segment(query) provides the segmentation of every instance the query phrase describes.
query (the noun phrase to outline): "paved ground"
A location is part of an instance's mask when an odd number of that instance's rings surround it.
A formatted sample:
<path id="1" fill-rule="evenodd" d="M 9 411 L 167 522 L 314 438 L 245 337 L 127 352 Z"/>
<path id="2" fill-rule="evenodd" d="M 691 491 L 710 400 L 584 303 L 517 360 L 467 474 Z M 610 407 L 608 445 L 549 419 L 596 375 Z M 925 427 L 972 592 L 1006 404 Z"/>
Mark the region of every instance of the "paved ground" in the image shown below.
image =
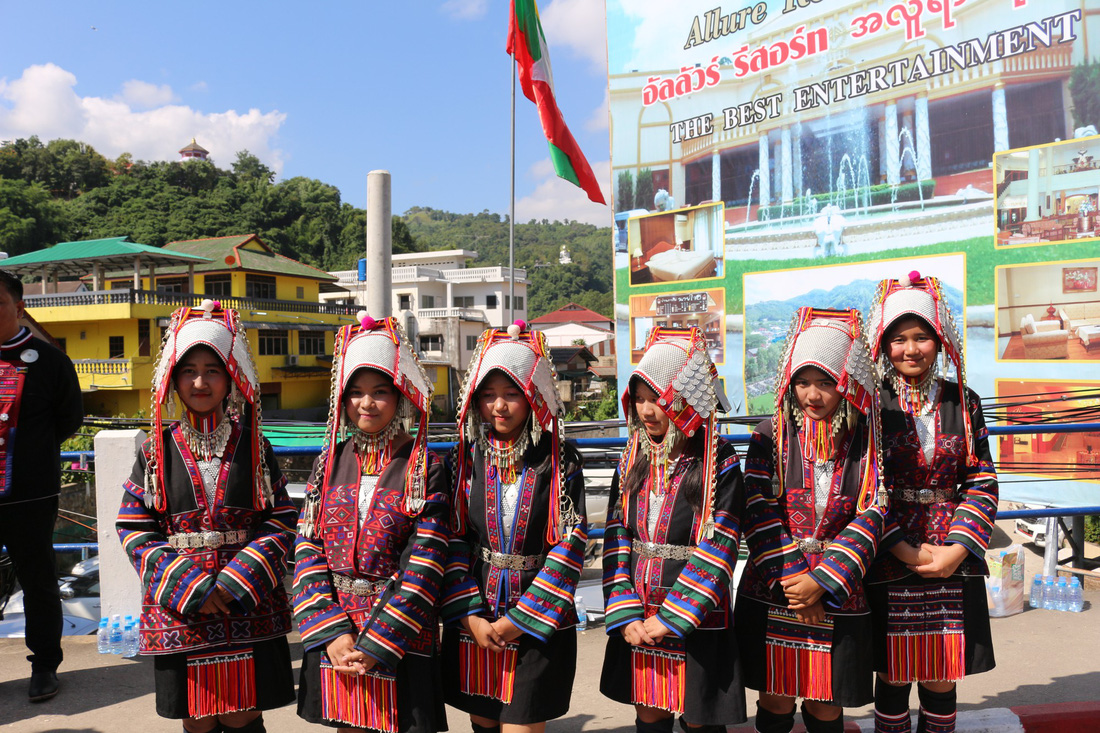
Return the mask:
<path id="1" fill-rule="evenodd" d="M 152 670 L 150 662 L 97 655 L 94 637 L 65 637 L 66 661 L 61 670 L 62 693 L 52 701 L 32 706 L 26 700 L 27 653 L 20 640 L 0 639 L 0 730 L 8 733 L 144 733 L 148 731 L 180 731 L 178 723 L 157 718 L 153 709 Z M 1029 610 L 1012 617 L 992 620 L 998 667 L 993 671 L 965 680 L 960 686 L 960 710 L 1100 700 L 1100 591 L 1086 591 L 1084 613 Z M 578 676 L 574 687 L 573 712 L 549 726 L 551 730 L 573 733 L 580 731 L 608 731 L 628 733 L 634 729 L 632 709 L 604 699 L 597 690 L 605 638 L 602 628 L 584 631 L 579 645 Z M 312 727 L 296 717 L 292 706 L 267 713 L 268 731 L 306 731 Z M 471 730 L 463 715 L 451 710 L 449 716 L 451 730 L 460 733 Z M 1041 556 L 1033 553 L 1028 558 L 1028 577 L 1041 567 Z M 1001 531 L 994 536 L 993 547 L 1009 545 L 1010 537 Z M 866 718 L 871 712 L 866 708 L 847 711 L 849 718 Z M 294 643 L 295 665 L 300 661 L 300 645 Z M 750 691 L 750 713 L 756 707 Z M 1000 522 L 1007 531 L 1011 523 Z"/>

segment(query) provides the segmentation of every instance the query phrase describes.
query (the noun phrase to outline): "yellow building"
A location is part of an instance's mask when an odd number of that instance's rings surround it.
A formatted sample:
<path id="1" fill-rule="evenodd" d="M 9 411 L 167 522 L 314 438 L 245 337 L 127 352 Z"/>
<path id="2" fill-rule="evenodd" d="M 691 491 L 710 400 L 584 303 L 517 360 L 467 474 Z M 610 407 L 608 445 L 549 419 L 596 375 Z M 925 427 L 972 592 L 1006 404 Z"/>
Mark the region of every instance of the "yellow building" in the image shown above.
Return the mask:
<path id="1" fill-rule="evenodd" d="M 19 274 L 42 276 L 44 294 L 25 295 L 26 310 L 55 338 L 75 364 L 84 392 L 86 413 L 104 415 L 149 413 L 153 364 L 170 314 L 181 305 L 197 305 L 207 296 L 239 311 L 255 356 L 265 413 L 296 411 L 295 417 L 325 419 L 334 335 L 339 326 L 353 322 L 357 306 L 318 303 L 319 287 L 336 279 L 330 274 L 273 252 L 255 234 L 168 243 L 164 248 L 147 247 L 118 238 L 67 243 L 6 260 L 4 267 Z M 59 279 L 81 278 L 92 283 L 90 292 L 57 293 Z"/>

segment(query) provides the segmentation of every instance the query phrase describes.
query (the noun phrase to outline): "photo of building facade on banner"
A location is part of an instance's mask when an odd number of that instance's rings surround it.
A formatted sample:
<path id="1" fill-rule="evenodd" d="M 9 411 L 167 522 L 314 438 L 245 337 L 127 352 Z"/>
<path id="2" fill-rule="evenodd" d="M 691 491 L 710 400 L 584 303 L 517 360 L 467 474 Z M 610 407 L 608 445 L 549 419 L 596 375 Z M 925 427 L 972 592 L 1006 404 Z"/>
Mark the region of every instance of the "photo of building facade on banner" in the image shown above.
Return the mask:
<path id="1" fill-rule="evenodd" d="M 1002 380 L 1072 381 L 1078 393 L 1058 390 L 1065 399 L 1089 401 L 1100 347 L 1100 293 L 1087 289 L 1100 240 L 1100 63 L 1087 62 L 1100 46 L 1100 18 L 1079 0 L 958 0 L 930 9 L 931 3 L 777 0 L 729 6 L 696 0 L 659 4 L 607 0 L 617 334 L 621 385 L 652 326 L 706 317 L 708 340 L 737 415 L 769 412 L 777 351 L 797 306 L 854 307 L 866 312 L 875 282 L 915 270 L 942 278 L 966 344 L 968 384 L 990 401 Z M 1006 478 L 1003 495 L 1010 500 L 1066 505 L 1065 495 L 1100 500 L 1100 468 L 1085 468 L 1054 484 Z M 667 310 L 703 301 L 725 298 L 702 313 Z M 1032 464 L 1014 444 L 1015 471 L 1026 475 Z M 1035 351 L 1040 334 L 1049 350 Z M 1076 466 L 1075 451 L 1064 454 Z"/>

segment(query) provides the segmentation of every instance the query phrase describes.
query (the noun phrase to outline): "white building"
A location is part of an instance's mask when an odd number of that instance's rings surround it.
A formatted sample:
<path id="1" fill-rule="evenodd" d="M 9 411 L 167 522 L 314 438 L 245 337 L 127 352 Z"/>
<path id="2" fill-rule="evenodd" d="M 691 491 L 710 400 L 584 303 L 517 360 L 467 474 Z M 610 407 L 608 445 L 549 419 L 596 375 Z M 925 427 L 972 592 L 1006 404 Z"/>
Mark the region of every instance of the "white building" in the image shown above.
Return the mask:
<path id="1" fill-rule="evenodd" d="M 477 256 L 477 252 L 461 249 L 420 253 L 398 254 L 392 255 L 392 314 L 401 318 L 407 331 L 416 344 L 426 365 L 449 366 L 448 385 L 436 382 L 436 400 L 441 406 L 450 404 L 450 394 L 457 391 L 461 373 L 467 366 L 480 334 L 488 327 L 507 327 L 514 319 L 527 319 L 527 288 L 530 283 L 524 269 L 516 268 L 514 315 L 508 314 L 511 306 L 509 267 L 467 267 Z M 339 291 L 320 293 L 323 302 L 352 302 L 365 305 L 369 280 L 360 283 L 356 269 L 330 273 L 338 278 Z"/>

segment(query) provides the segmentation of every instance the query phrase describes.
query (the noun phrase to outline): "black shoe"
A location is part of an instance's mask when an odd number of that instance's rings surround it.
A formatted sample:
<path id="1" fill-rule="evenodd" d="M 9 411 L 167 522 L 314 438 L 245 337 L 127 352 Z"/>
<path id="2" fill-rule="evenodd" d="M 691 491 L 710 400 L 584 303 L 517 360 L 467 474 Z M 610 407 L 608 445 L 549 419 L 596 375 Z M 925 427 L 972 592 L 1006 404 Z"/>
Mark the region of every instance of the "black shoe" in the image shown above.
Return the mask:
<path id="1" fill-rule="evenodd" d="M 36 672 L 32 673 L 30 680 L 28 693 L 29 701 L 33 703 L 40 702 L 53 698 L 57 694 L 59 687 L 58 678 L 56 672 Z"/>

